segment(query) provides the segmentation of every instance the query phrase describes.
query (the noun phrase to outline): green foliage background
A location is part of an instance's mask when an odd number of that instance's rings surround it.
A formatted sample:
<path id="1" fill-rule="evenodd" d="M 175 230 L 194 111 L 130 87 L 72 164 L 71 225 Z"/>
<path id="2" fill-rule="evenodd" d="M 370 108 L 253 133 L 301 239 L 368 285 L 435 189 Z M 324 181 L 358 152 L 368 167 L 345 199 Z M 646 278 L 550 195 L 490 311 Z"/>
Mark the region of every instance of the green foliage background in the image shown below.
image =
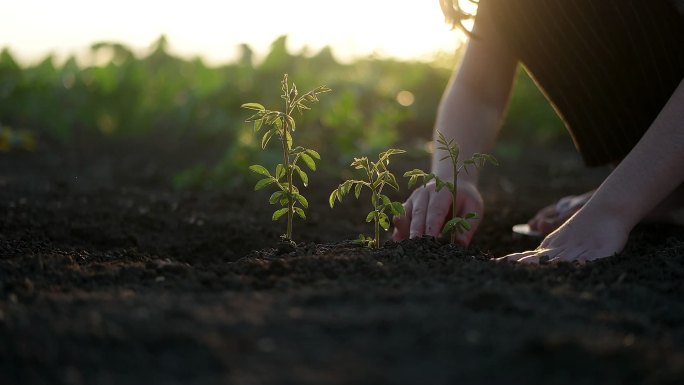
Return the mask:
<path id="1" fill-rule="evenodd" d="M 268 107 L 280 107 L 280 80 L 286 72 L 302 91 L 324 84 L 333 89 L 314 110 L 300 117 L 298 122 L 297 141 L 320 152 L 330 170 L 343 168 L 352 157 L 374 153 L 391 146 L 418 147 L 430 138 L 438 102 L 459 55 L 427 63 L 365 57 L 346 64 L 336 60 L 332 48 L 325 48 L 314 54 L 288 52 L 286 36 L 275 39 L 265 58 L 256 62 L 250 46 L 242 45 L 240 57 L 233 62 L 211 67 L 201 60 L 176 57 L 169 53 L 168 43 L 163 36 L 143 56 L 120 44 L 105 42 L 93 44 L 90 51 L 93 57 L 107 57 L 102 64 L 81 65 L 73 57 L 59 64 L 51 55 L 36 65 L 20 66 L 6 48 L 0 54 L 0 123 L 6 126 L 26 128 L 40 136 L 54 138 L 67 143 L 81 136 L 106 138 L 133 137 L 145 140 L 184 143 L 194 141 L 222 146 L 225 155 L 215 164 L 188 164 L 188 170 L 175 177 L 177 186 L 237 185 L 241 183 L 250 164 L 274 161 L 279 154 L 260 151 L 258 140 L 244 121 L 246 114 L 239 106 L 244 102 L 258 101 Z M 504 138 L 525 143 L 554 141 L 565 134 L 562 124 L 531 80 L 521 69 L 503 132 Z M 407 107 L 397 103 L 397 93 L 405 90 L 415 95 L 415 102 Z"/>

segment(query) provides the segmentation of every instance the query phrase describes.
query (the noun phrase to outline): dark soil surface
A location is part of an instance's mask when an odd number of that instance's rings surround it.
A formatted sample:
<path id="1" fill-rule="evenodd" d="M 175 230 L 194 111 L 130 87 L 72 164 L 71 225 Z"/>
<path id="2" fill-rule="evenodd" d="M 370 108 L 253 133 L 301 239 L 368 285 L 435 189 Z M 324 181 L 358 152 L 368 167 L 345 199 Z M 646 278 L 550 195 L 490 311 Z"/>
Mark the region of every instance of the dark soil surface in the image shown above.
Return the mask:
<path id="1" fill-rule="evenodd" d="M 502 149 L 502 167 L 485 171 L 483 186 L 487 210 L 482 228 L 468 251 L 428 239 L 386 243 L 381 250 L 369 250 L 343 242 L 371 229 L 364 223 L 366 204 L 350 199 L 330 210 L 326 198 L 339 181 L 319 173 L 311 175 L 309 220 L 295 223 L 295 237 L 301 242 L 294 252 L 276 249 L 284 224 L 270 222 L 269 192 L 254 193 L 251 188 L 208 191 L 178 191 L 170 187 L 170 178 L 203 150 L 153 148 L 142 142 L 107 143 L 67 147 L 44 143 L 35 153 L 13 152 L 0 154 L 0 384 L 631 384 L 684 384 L 684 230 L 671 227 L 639 225 L 622 254 L 582 266 L 564 264 L 533 266 L 491 262 L 491 257 L 535 247 L 537 240 L 513 235 L 509 229 L 562 196 L 593 188 L 605 170 L 584 170 L 570 148 L 535 148 L 513 157 Z M 425 167 L 424 160 L 406 161 L 406 168 Z"/>

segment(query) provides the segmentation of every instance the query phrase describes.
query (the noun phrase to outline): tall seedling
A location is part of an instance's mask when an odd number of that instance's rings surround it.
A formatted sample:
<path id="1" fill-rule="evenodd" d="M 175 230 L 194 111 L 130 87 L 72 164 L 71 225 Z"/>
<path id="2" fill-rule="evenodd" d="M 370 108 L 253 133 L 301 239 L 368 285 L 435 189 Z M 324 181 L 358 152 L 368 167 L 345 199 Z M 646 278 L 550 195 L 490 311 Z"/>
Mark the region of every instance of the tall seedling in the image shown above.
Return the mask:
<path id="1" fill-rule="evenodd" d="M 458 159 L 460 150 L 459 146 L 453 139 L 449 140 L 438 130 L 438 144 L 440 145 L 437 149 L 448 153 L 439 160 L 442 161 L 448 159 L 451 161 L 453 172 L 453 177 L 452 181 L 444 181 L 433 173 L 426 173 L 420 169 L 416 169 L 407 172 L 403 175 L 410 178 L 408 184 L 409 188 L 413 187 L 419 178 L 421 178 L 424 186 L 432 180 L 435 180 L 436 188 L 436 192 L 446 187 L 452 193 L 452 218 L 446 222 L 442 230 L 443 235 L 451 234 L 451 242 L 455 244 L 457 233 L 461 234 L 471 229 L 470 220 L 479 218 L 476 213 L 466 213 L 464 217 L 457 217 L 457 177 L 461 170 L 468 172 L 468 166 L 473 166 L 480 170 L 487 162 L 498 166 L 498 162 L 494 156 L 487 154 L 475 153 L 471 158 L 461 161 Z"/>
<path id="2" fill-rule="evenodd" d="M 297 126 L 292 115 L 295 109 L 300 113 L 310 109 L 306 104 L 318 102 L 318 95 L 331 90 L 325 86 L 320 86 L 303 94 L 299 94 L 296 85 L 288 83 L 288 77 L 286 73 L 281 83 L 282 93 L 281 97 L 284 101 L 284 111 L 268 110 L 262 105 L 258 103 L 247 103 L 240 106 L 257 112 L 248 118 L 245 122 L 254 122 L 254 132 L 258 132 L 264 127 L 266 128 L 261 141 L 262 149 L 265 149 L 271 138 L 276 135 L 280 140 L 282 151 L 282 163 L 276 165 L 275 172 L 271 173 L 262 165 L 251 165 L 250 170 L 264 177 L 255 184 L 255 190 L 259 190 L 269 185 L 273 184 L 279 189 L 270 196 L 269 203 L 274 204 L 278 203 L 282 207 L 274 211 L 271 219 L 275 221 L 287 214 L 287 226 L 286 233 L 281 237 L 292 243 L 293 216 L 295 214 L 306 220 L 304 209 L 308 208 L 308 202 L 295 185 L 294 174 L 298 176 L 303 186 L 308 186 L 308 176 L 299 164 L 301 160 L 312 172 L 316 169 L 315 160 L 320 160 L 320 154 L 312 149 L 293 145 L 293 135 Z"/>
<path id="3" fill-rule="evenodd" d="M 335 189 L 331 194 L 329 198 L 330 208 L 334 207 L 335 201 L 341 202 L 343 196 L 347 194 L 354 188 L 355 197 L 358 199 L 364 186 L 371 190 L 371 202 L 373 209 L 368 214 L 366 218 L 366 222 L 374 221 L 374 237 L 367 237 L 363 235 L 359 236 L 359 241 L 371 247 L 379 248 L 380 242 L 380 227 L 387 231 L 390 226 L 390 221 L 386 212 L 388 211 L 394 215 L 401 215 L 405 212 L 401 202 L 393 202 L 387 195 L 383 194 L 383 189 L 387 185 L 398 191 L 399 186 L 394 175 L 388 170 L 389 158 L 392 155 L 404 153 L 404 150 L 394 149 L 390 149 L 381 153 L 377 162 L 370 161 L 367 157 L 355 158 L 351 165 L 354 169 L 364 170 L 365 174 L 366 180 L 346 180 Z"/>

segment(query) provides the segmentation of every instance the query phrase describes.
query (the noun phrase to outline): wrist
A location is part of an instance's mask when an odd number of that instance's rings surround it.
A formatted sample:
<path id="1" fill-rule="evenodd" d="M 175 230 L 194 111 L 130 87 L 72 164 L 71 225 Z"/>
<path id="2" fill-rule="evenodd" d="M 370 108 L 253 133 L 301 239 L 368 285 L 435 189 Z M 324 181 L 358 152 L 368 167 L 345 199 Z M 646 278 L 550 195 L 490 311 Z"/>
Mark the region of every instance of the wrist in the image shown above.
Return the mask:
<path id="1" fill-rule="evenodd" d="M 608 223 L 612 226 L 620 228 L 627 233 L 631 231 L 642 218 L 638 209 L 638 205 L 634 205 L 634 202 L 623 201 L 617 197 L 614 199 L 605 199 L 604 195 L 598 190 L 587 203 L 578 211 L 577 215 L 586 217 L 591 221 L 597 224 Z"/>

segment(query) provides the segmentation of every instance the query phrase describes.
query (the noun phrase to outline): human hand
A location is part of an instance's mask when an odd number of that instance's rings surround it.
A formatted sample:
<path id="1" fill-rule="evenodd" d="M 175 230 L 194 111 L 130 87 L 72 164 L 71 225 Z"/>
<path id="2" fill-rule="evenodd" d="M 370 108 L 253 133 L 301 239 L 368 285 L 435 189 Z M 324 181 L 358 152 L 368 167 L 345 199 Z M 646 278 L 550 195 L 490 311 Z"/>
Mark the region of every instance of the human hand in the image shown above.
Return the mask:
<path id="1" fill-rule="evenodd" d="M 441 236 L 441 230 L 452 210 L 452 193 L 445 188 L 437 192 L 435 183 L 433 181 L 414 190 L 404 204 L 405 214 L 394 218 L 394 226 L 393 239 L 397 241 L 427 235 L 437 237 Z M 484 206 L 481 194 L 474 184 L 464 181 L 459 181 L 457 189 L 457 215 L 461 216 L 473 212 L 478 214 L 479 218 L 470 221 L 471 229 L 463 234 L 457 234 L 457 242 L 464 246 L 468 246 L 481 220 Z"/>
<path id="2" fill-rule="evenodd" d="M 627 241 L 630 229 L 625 223 L 618 218 L 600 214 L 592 215 L 591 211 L 582 208 L 558 228 L 547 236 L 536 249 L 519 253 L 513 253 L 497 259 L 497 261 L 510 261 L 526 263 L 539 263 L 541 258 L 545 257 L 550 262 L 584 262 L 611 256 L 622 251 Z"/>

